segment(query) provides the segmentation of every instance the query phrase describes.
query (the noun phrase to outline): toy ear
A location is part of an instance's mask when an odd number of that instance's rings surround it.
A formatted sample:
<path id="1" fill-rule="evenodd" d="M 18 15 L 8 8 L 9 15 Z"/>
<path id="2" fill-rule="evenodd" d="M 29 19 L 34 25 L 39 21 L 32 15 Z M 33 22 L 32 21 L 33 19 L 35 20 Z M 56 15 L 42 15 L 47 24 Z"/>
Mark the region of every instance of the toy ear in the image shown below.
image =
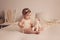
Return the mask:
<path id="1" fill-rule="evenodd" d="M 35 15 L 35 19 L 36 17 L 40 22 L 40 13 L 36 13 Z"/>
<path id="2" fill-rule="evenodd" d="M 38 20 L 39 21 L 40 21 L 39 17 Z"/>
<path id="3" fill-rule="evenodd" d="M 36 28 L 33 30 L 36 31 Z"/>

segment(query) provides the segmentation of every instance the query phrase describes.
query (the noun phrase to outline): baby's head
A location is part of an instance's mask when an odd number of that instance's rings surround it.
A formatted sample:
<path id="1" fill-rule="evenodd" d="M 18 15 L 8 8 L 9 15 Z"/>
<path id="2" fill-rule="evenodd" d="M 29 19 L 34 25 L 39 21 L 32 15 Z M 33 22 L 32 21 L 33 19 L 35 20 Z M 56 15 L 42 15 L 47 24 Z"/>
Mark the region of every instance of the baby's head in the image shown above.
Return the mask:
<path id="1" fill-rule="evenodd" d="M 31 15 L 31 10 L 28 8 L 24 8 L 22 11 L 23 16 L 25 19 L 29 19 Z"/>

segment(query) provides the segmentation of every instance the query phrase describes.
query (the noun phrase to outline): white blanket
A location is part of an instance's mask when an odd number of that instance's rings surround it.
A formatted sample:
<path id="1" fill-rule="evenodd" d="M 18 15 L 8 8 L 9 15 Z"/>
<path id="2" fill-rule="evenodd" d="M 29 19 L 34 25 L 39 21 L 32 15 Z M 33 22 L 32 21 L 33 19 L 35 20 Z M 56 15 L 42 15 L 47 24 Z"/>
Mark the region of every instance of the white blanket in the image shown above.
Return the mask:
<path id="1" fill-rule="evenodd" d="M 59 25 L 57 24 L 58 25 L 53 25 L 39 34 L 38 35 L 34 34 L 24 34 L 19 32 L 18 30 L 19 30 L 18 26 L 14 24 L 15 25 L 12 25 L 6 28 L 3 28 L 3 30 L 0 30 L 0 40 L 60 40 L 60 23 Z"/>

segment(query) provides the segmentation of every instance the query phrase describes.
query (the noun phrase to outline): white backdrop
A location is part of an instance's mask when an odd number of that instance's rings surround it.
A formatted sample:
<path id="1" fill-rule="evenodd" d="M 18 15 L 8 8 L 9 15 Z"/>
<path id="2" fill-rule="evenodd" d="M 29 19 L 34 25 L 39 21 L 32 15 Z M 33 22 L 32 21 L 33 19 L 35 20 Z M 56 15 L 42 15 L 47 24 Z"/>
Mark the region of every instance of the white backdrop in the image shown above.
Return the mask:
<path id="1" fill-rule="evenodd" d="M 0 0 L 0 12 L 2 10 L 11 9 L 16 10 L 16 14 L 15 15 L 17 19 L 21 14 L 22 9 L 28 7 L 26 8 L 30 8 L 32 12 L 33 16 L 35 13 L 41 13 L 41 15 L 40 15 L 43 19 L 48 20 L 55 19 L 59 19 L 60 17 L 60 10 L 59 12 L 60 8 L 60 0 Z"/>

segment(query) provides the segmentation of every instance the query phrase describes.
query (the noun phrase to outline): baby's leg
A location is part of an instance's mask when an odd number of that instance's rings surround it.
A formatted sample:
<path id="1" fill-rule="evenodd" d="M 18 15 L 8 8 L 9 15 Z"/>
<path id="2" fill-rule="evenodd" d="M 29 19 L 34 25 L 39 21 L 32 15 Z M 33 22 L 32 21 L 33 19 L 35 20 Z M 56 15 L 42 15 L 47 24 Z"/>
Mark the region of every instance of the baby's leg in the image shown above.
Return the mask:
<path id="1" fill-rule="evenodd" d="M 29 34 L 39 34 L 41 32 L 39 31 L 33 31 L 30 29 L 26 30 L 25 29 L 24 33 Z"/>
<path id="2" fill-rule="evenodd" d="M 39 34 L 41 32 L 39 31 L 31 31 L 32 34 Z"/>

